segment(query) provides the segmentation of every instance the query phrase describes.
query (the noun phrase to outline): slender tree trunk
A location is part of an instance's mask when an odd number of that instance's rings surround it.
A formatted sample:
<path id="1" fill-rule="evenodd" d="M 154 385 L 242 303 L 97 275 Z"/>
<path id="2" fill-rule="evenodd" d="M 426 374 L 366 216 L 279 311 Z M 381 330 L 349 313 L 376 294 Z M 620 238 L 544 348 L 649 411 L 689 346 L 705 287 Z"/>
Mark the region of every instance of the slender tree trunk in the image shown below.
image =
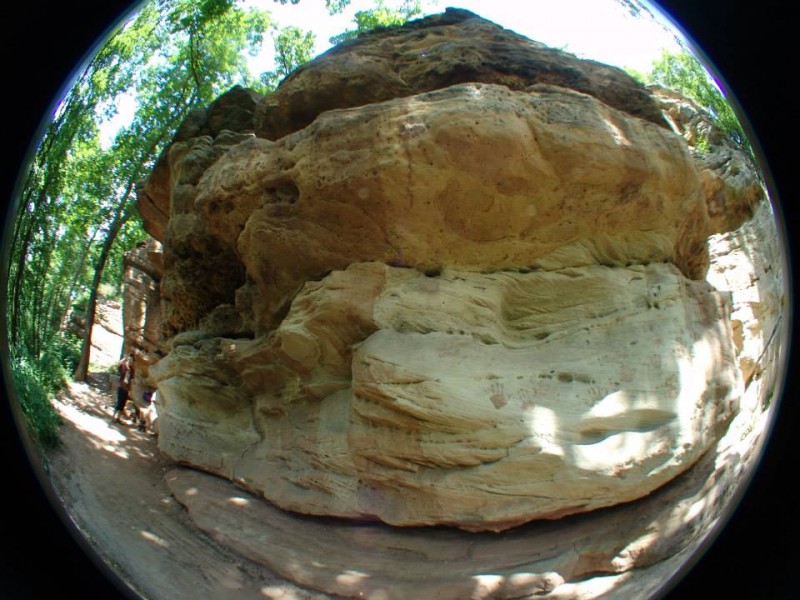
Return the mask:
<path id="1" fill-rule="evenodd" d="M 10 300 L 9 306 L 8 323 L 8 327 L 12 346 L 18 342 L 21 331 L 21 317 L 22 291 L 21 287 L 25 269 L 26 261 L 26 257 L 32 239 L 33 231 L 33 224 L 29 223 L 15 262 L 15 270 L 11 284 L 5 292 Z"/>
<path id="2" fill-rule="evenodd" d="M 31 310 L 30 322 L 31 322 L 29 347 L 33 356 L 38 356 L 42 349 L 42 340 L 47 338 L 42 326 L 43 318 L 43 305 L 47 292 L 49 278 L 48 273 L 51 264 L 54 247 L 54 241 L 51 237 L 49 231 L 45 231 L 46 235 L 42 244 L 43 252 L 36 257 L 39 261 L 32 264 L 33 278 L 33 284 L 30 312 Z"/>
<path id="3" fill-rule="evenodd" d="M 80 359 L 73 374 L 73 380 L 78 381 L 85 381 L 89 367 L 93 326 L 96 314 L 96 309 L 99 286 L 102 278 L 103 272 L 114 242 L 122 227 L 132 214 L 135 204 L 131 202 L 128 206 L 128 201 L 133 190 L 135 179 L 138 175 L 138 171 L 130 180 L 108 232 L 105 238 L 95 267 L 95 271 L 91 285 L 85 320 Z M 123 210 L 127 204 L 127 209 Z"/>
<path id="4" fill-rule="evenodd" d="M 12 345 L 16 344 L 21 339 L 22 327 L 23 285 L 29 252 L 33 243 L 35 231 L 43 229 L 41 219 L 47 212 L 45 207 L 46 201 L 46 192 L 42 189 L 32 199 L 29 194 L 21 207 L 18 215 L 11 246 L 16 258 L 13 262 L 13 278 L 10 276 L 11 284 L 6 291 L 9 302 L 8 326 Z"/>
<path id="5" fill-rule="evenodd" d="M 73 272 L 73 276 L 71 280 L 62 306 L 59 318 L 59 329 L 63 329 L 70 311 L 73 294 L 83 271 L 84 265 L 90 253 L 100 227 L 94 229 L 91 237 L 85 244 L 81 253 L 80 258 Z"/>
<path id="6" fill-rule="evenodd" d="M 137 167 L 129 178 L 124 193 L 115 213 L 110 229 L 104 240 L 96 266 L 87 307 L 86 322 L 82 341 L 81 356 L 72 377 L 76 381 L 85 381 L 88 371 L 90 359 L 92 332 L 96 311 L 96 306 L 99 286 L 105 266 L 116 238 L 122 227 L 130 217 L 135 209 L 135 202 L 127 203 L 130 197 L 145 165 L 147 159 L 153 156 L 155 151 L 168 135 L 168 131 L 174 131 L 173 123 L 179 124 L 194 107 L 197 98 L 193 92 L 186 107 L 175 111 L 169 127 L 165 127 L 162 133 L 141 156 Z"/>
<path id="7" fill-rule="evenodd" d="M 11 248 L 16 249 L 21 235 L 22 240 L 19 248 L 16 252 L 15 270 L 12 282 L 6 292 L 11 301 L 8 318 L 8 325 L 11 343 L 14 344 L 20 341 L 22 332 L 22 305 L 24 280 L 26 267 L 29 263 L 28 255 L 34 245 L 34 238 L 37 231 L 45 235 L 49 235 L 46 217 L 49 213 L 48 193 L 57 179 L 61 165 L 60 157 L 56 156 L 51 159 L 56 166 L 46 169 L 46 176 L 42 184 L 38 189 L 28 181 L 23 197 L 23 203 L 19 208 L 13 236 Z M 53 143 L 53 135 L 48 134 L 38 153 L 48 152 Z M 48 131 L 52 131 L 60 124 L 54 122 Z M 41 168 L 34 165 L 32 169 Z"/>

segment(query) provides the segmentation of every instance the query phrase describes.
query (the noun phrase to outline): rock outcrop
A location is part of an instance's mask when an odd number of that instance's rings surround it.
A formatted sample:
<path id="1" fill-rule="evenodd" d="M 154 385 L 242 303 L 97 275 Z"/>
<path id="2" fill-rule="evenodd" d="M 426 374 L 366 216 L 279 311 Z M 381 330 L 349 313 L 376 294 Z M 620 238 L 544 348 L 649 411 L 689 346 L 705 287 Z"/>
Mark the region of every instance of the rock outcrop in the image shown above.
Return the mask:
<path id="1" fill-rule="evenodd" d="M 139 205 L 149 232 L 164 243 L 160 330 L 170 353 L 149 369 L 148 383 L 158 385 L 161 405 L 160 448 L 172 458 L 233 480 L 284 508 L 306 514 L 373 519 L 396 525 L 447 525 L 471 531 L 502 530 L 536 519 L 552 519 L 640 499 L 687 470 L 714 447 L 736 414 L 746 385 L 755 375 L 758 346 L 743 342 L 746 325 L 731 321 L 731 295 L 708 284 L 709 236 L 739 228 L 766 202 L 757 180 L 745 172 L 746 161 L 720 160 L 692 149 L 693 118 L 667 92 L 650 93 L 621 71 L 540 46 L 463 10 L 360 37 L 306 64 L 264 98 L 238 87 L 187 121 L 143 188 Z M 769 299 L 772 315 L 780 314 L 780 285 Z"/>
<path id="2" fill-rule="evenodd" d="M 202 139 L 210 142 L 225 132 L 253 133 L 256 104 L 262 96 L 251 90 L 236 86 L 207 107 L 194 110 L 179 128 L 171 143 L 159 157 L 151 174 L 137 190 L 137 208 L 142 218 L 144 230 L 160 242 L 165 240 L 168 222 L 174 213 L 181 210 L 179 201 L 174 207 L 171 197 L 173 193 L 172 168 L 170 162 L 170 153 L 176 144 Z M 195 184 L 204 171 L 222 152 L 203 153 L 199 151 L 195 141 L 193 154 L 188 158 L 186 168 L 190 172 L 184 174 L 183 187 L 188 187 L 186 197 L 191 197 L 191 186 Z M 226 143 L 229 137 L 226 133 L 217 144 Z M 190 174 L 193 170 L 195 177 Z"/>
<path id="3" fill-rule="evenodd" d="M 519 93 L 498 85 L 464 84 L 425 94 L 320 115 L 309 127 L 274 142 L 255 137 L 233 148 L 204 173 L 202 190 L 195 199 L 195 211 L 216 238 L 243 261 L 248 277 L 247 294 L 253 304 L 248 316 L 243 302 L 238 304 L 258 335 L 275 325 L 303 283 L 359 261 L 378 261 L 430 273 L 449 267 L 473 271 L 555 268 L 600 264 L 616 266 L 672 261 L 689 277 L 702 278 L 706 268 L 705 241 L 708 232 L 699 175 L 680 138 L 665 129 L 610 108 L 592 97 L 562 88 L 535 86 Z"/>
<path id="4" fill-rule="evenodd" d="M 168 407 L 161 424 L 161 448 L 179 461 L 205 466 L 264 494 L 278 505 L 298 511 L 354 518 L 377 518 L 396 525 L 446 524 L 468 529 L 503 529 L 536 518 L 550 518 L 616 504 L 645 495 L 695 462 L 717 439 L 733 414 L 741 388 L 727 320 L 728 302 L 705 283 L 686 280 L 675 268 L 662 264 L 631 268 L 586 267 L 549 272 L 480 274 L 447 270 L 436 277 L 375 263 L 358 263 L 305 286 L 274 333 L 250 341 L 176 336 L 171 354 L 153 369 Z"/>
<path id="5" fill-rule="evenodd" d="M 700 171 L 704 199 L 712 233 L 719 234 L 735 230 L 752 218 L 756 209 L 764 198 L 763 184 L 747 153 L 733 143 L 730 139 L 697 104 L 677 93 L 657 85 L 647 86 L 658 102 L 670 126 L 685 139 Z"/>
<path id="6" fill-rule="evenodd" d="M 380 29 L 339 45 L 291 73 L 275 92 L 262 100 L 256 110 L 255 128 L 258 136 L 274 140 L 306 127 L 325 111 L 368 105 L 402 97 L 408 97 L 466 82 L 497 84 L 515 91 L 522 91 L 535 84 L 549 84 L 578 91 L 595 97 L 608 106 L 654 123 L 664 125 L 664 117 L 657 104 L 634 80 L 621 70 L 589 60 L 580 60 L 568 53 L 547 47 L 478 17 L 469 11 L 449 8 L 444 14 L 413 21 L 400 28 Z"/>

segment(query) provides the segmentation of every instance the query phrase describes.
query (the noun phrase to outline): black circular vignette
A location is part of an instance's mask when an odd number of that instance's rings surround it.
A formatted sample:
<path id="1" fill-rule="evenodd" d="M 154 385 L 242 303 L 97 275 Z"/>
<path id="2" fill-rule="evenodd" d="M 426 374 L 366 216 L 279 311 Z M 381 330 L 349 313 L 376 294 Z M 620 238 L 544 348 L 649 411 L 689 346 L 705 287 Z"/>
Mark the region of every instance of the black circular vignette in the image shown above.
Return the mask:
<path id="1" fill-rule="evenodd" d="M 793 63 L 798 51 L 793 45 L 794 25 L 789 17 L 787 2 L 779 0 L 757 2 L 709 0 L 664 0 L 661 4 L 698 44 L 726 81 L 752 126 L 772 176 L 773 192 L 781 202 L 792 266 L 791 276 L 796 278 L 797 245 L 797 174 L 790 171 L 790 135 L 797 134 L 796 100 Z M 800 388 L 794 377 L 797 352 L 790 352 L 784 390 L 770 437 L 755 475 L 729 521 L 697 563 L 667 596 L 671 600 L 712 597 L 758 598 L 766 600 L 798 597 L 794 573 L 800 553 L 793 542 L 800 533 L 800 505 L 795 487 L 800 457 L 794 429 L 798 423 L 797 400 Z M 797 285 L 787 278 L 787 290 L 794 288 L 795 299 Z M 796 339 L 796 319 L 791 334 Z"/>
<path id="2" fill-rule="evenodd" d="M 87 543 L 72 535 L 59 512 L 51 503 L 25 453 L 6 395 L 5 381 L 1 381 L 0 440 L 4 465 L 3 469 L 2 516 L 0 520 L 0 598 L 34 600 L 75 594 L 83 598 L 123 598 L 129 595 L 115 580 L 108 568 L 91 558 Z M 9 207 L 17 177 L 25 162 L 29 147 L 45 115 L 54 108 L 55 100 L 88 53 L 132 4 L 118 0 L 97 0 L 77 3 L 18 3 L 6 18 L 3 39 L 7 125 L 12 135 L 4 135 L 6 147 L 2 170 L 3 225 L 5 229 Z M 4 347 L 2 360 L 7 358 Z"/>
<path id="3" fill-rule="evenodd" d="M 798 189 L 788 163 L 796 152 L 788 152 L 789 135 L 797 131 L 792 111 L 796 103 L 792 90 L 794 74 L 790 3 L 778 0 L 664 0 L 659 4 L 692 36 L 723 75 L 745 111 L 762 146 L 780 198 L 793 255 L 797 233 L 792 203 Z M 788 598 L 795 587 L 793 570 L 797 561 L 799 501 L 793 490 L 798 462 L 798 447 L 792 438 L 797 417 L 798 384 L 788 376 L 775 427 L 758 471 L 731 519 L 690 572 L 678 582 L 666 597 L 677 599 L 728 597 L 771 599 Z M 125 596 L 75 540 L 48 501 L 26 457 L 6 401 L 1 403 L 0 438 L 6 470 L 0 525 L 0 598 L 33 599 L 76 592 L 83 598 L 115 598 Z M 15 15 L 7 19 L 3 43 L 6 50 L 6 123 L 12 129 L 3 169 L 4 216 L 24 156 L 41 120 L 68 77 L 101 35 L 132 3 L 115 0 L 74 3 L 18 4 Z"/>

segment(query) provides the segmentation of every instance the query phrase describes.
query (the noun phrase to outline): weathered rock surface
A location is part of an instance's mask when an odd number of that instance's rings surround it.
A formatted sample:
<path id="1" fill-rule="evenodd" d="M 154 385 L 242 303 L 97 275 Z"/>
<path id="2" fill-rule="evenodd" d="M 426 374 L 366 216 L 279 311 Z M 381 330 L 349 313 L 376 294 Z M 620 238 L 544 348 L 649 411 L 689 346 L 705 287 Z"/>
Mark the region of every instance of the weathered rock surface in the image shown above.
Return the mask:
<path id="1" fill-rule="evenodd" d="M 160 288 L 164 268 L 162 246 L 159 242 L 152 238 L 137 247 L 125 253 L 124 294 L 122 317 L 127 350 L 133 350 L 146 355 L 164 355 L 167 349 L 157 325 L 161 321 Z"/>
<path id="2" fill-rule="evenodd" d="M 731 325 L 738 364 L 746 386 L 762 375 L 774 380 L 780 348 L 781 329 L 785 326 L 782 320 L 786 307 L 780 241 L 777 235 L 775 218 L 769 202 L 763 201 L 755 209 L 753 217 L 735 230 L 712 236 L 708 241 L 712 263 L 706 280 L 718 289 L 731 291 Z"/>
<path id="3" fill-rule="evenodd" d="M 200 180 L 205 170 L 233 146 L 253 136 L 226 131 L 215 137 L 203 136 L 172 144 L 167 153 L 170 179 L 170 218 L 165 232 L 164 254 L 165 272 L 161 285 L 162 311 L 161 324 L 163 337 L 168 338 L 180 331 L 197 325 L 198 321 L 220 304 L 232 302 L 235 289 L 244 283 L 244 267 L 231 248 L 210 232 L 207 223 L 197 215 L 194 206 Z"/>
<path id="4" fill-rule="evenodd" d="M 196 202 L 196 212 L 212 233 L 242 259 L 255 292 L 252 309 L 255 332 L 271 327 L 302 284 L 357 261 L 377 260 L 430 272 L 448 266 L 476 271 L 545 268 L 594 264 L 623 265 L 672 261 L 691 277 L 702 278 L 708 262 L 704 251 L 707 227 L 699 177 L 681 139 L 665 129 L 607 107 L 589 96 L 561 88 L 537 87 L 519 93 L 497 85 L 469 84 L 344 111 L 327 111 L 306 129 L 275 142 L 253 138 L 232 148 L 205 172 Z"/>
<path id="5" fill-rule="evenodd" d="M 280 510 L 218 478 L 186 468 L 166 473 L 165 479 L 177 500 L 185 506 L 197 525 L 218 542 L 300 584 L 341 597 L 394 599 L 437 598 L 441 600 L 530 598 L 571 599 L 656 597 L 688 556 L 719 521 L 742 476 L 754 465 L 760 427 L 750 427 L 748 431 L 725 436 L 713 452 L 706 453 L 694 468 L 640 501 L 565 519 L 530 523 L 499 535 L 462 532 L 444 528 L 389 528 L 380 525 L 305 518 Z"/>
<path id="6" fill-rule="evenodd" d="M 665 124 L 664 117 L 653 99 L 625 71 L 596 62 L 579 59 L 569 53 L 546 47 L 479 17 L 467 10 L 448 8 L 445 13 L 413 21 L 400 28 L 378 30 L 341 44 L 297 69 L 283 81 L 276 92 L 261 99 L 256 110 L 256 132 L 258 136 L 273 140 L 304 128 L 325 111 L 366 105 L 401 97 L 408 97 L 465 82 L 476 82 L 502 85 L 512 90 L 523 90 L 534 84 L 550 84 L 579 91 L 595 97 L 608 106 L 661 125 Z"/>
<path id="7" fill-rule="evenodd" d="M 396 525 L 448 525 L 467 530 L 504 530 L 535 519 L 553 519 L 643 498 L 720 450 L 717 444 L 747 396 L 747 418 L 757 419 L 771 384 L 759 380 L 781 310 L 780 274 L 754 268 L 742 279 L 739 258 L 758 236 L 775 239 L 774 221 L 748 163 L 705 128 L 712 152 L 692 148 L 705 122 L 668 93 L 646 92 L 620 71 L 547 49 L 467 13 L 454 13 L 360 38 L 324 55 L 286 79 L 275 93 L 262 98 L 237 88 L 186 123 L 144 187 L 140 201 L 150 232 L 165 243 L 161 331 L 170 353 L 149 370 L 148 383 L 158 385 L 162 404 L 160 448 L 175 459 L 236 481 L 284 508 L 307 514 L 381 520 Z M 619 531 L 616 547 L 639 552 L 634 532 Z M 677 524 L 660 544 L 685 543 Z M 721 292 L 704 281 L 709 267 L 709 235 L 713 233 L 711 279 Z"/>
<path id="8" fill-rule="evenodd" d="M 751 218 L 764 197 L 763 185 L 749 156 L 741 148 L 737 147 L 713 121 L 702 108 L 692 101 L 675 92 L 656 85 L 647 86 L 659 103 L 670 126 L 686 140 L 700 172 L 704 197 L 710 224 L 710 233 L 719 234 L 737 229 Z"/>
<path id="9" fill-rule="evenodd" d="M 447 524 L 469 529 L 502 529 L 536 518 L 551 518 L 598 508 L 643 496 L 690 466 L 714 443 L 733 414 L 742 388 L 728 325 L 726 299 L 703 282 L 688 281 L 669 265 L 624 268 L 586 267 L 550 272 L 479 274 L 447 270 L 433 279 L 414 270 L 360 263 L 305 287 L 274 334 L 253 340 L 175 338 L 172 353 L 152 369 L 163 395 L 162 449 L 175 458 L 233 478 L 284 507 L 306 513 L 380 519 L 397 525 Z"/>
<path id="10" fill-rule="evenodd" d="M 254 129 L 255 107 L 261 95 L 236 85 L 205 109 L 197 109 L 189 116 L 176 133 L 171 143 L 160 155 L 151 174 L 137 190 L 137 209 L 142 217 L 144 230 L 156 239 L 163 242 L 166 236 L 167 224 L 173 211 L 171 198 L 175 184 L 170 154 L 174 145 L 200 138 L 207 142 L 222 137 L 216 142 L 217 151 L 222 144 L 229 144 L 231 133 L 252 133 Z M 193 171 L 199 176 L 222 152 L 203 153 L 197 148 L 198 142 L 194 142 L 194 154 L 186 158 L 190 166 L 188 170 Z M 182 183 L 191 185 L 197 181 L 183 181 Z"/>

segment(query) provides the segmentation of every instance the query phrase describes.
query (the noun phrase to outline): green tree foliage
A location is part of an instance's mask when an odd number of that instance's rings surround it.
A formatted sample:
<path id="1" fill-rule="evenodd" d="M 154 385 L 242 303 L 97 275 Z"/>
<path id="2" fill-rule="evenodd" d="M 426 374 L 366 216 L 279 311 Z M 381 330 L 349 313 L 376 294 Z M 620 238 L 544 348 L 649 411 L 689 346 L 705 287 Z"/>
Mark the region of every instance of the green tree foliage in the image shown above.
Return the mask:
<path id="1" fill-rule="evenodd" d="M 59 365 L 55 365 L 49 360 L 29 357 L 24 351 L 15 355 L 11 368 L 14 387 L 16 391 L 23 417 L 31 437 L 43 447 L 50 448 L 58 445 L 57 428 L 60 422 L 59 416 L 50 402 L 50 397 L 57 392 L 63 379 L 64 375 Z M 52 372 L 54 366 L 56 371 Z"/>
<path id="2" fill-rule="evenodd" d="M 259 78 L 248 72 L 247 57 L 260 51 L 265 34 L 273 25 L 265 11 L 240 7 L 243 0 L 152 0 L 117 31 L 90 61 L 60 104 L 38 145 L 22 186 L 17 214 L 12 231 L 6 282 L 6 327 L 9 334 L 12 371 L 21 406 L 37 439 L 44 443 L 54 439 L 56 415 L 48 401 L 70 373 L 77 379 L 85 378 L 90 363 L 91 329 L 101 288 L 120 295 L 125 251 L 146 237 L 134 208 L 136 186 L 152 167 L 161 150 L 192 109 L 207 104 L 235 84 L 269 90 L 294 69 L 311 58 L 314 36 L 293 26 L 274 30 L 275 68 Z M 420 12 L 419 3 L 409 0 L 396 10 L 387 8 L 378 0 L 374 9 L 356 13 L 356 29 L 339 36 L 343 40 L 375 27 L 399 24 Z M 132 122 L 119 130 L 111 144 L 101 139 L 102 125 L 117 114 L 120 97 L 134 98 L 136 109 Z M 64 332 L 72 306 L 80 296 L 85 324 L 82 340 Z M 349 0 L 325 0 L 329 14 L 341 13 L 349 4 Z"/>
<path id="3" fill-rule="evenodd" d="M 648 83 L 655 83 L 680 92 L 705 109 L 713 121 L 733 143 L 744 150 L 753 158 L 753 152 L 742 126 L 722 92 L 714 80 L 698 60 L 689 52 L 673 53 L 664 51 L 659 59 L 655 61 L 649 73 L 638 77 Z"/>
<path id="4" fill-rule="evenodd" d="M 276 69 L 262 74 L 259 91 L 266 92 L 274 90 L 283 78 L 299 66 L 310 60 L 316 40 L 313 32 L 304 31 L 294 26 L 289 26 L 278 30 L 273 34 Z M 334 45 L 356 37 L 360 33 L 382 27 L 401 25 L 411 18 L 422 13 L 420 0 L 404 0 L 397 9 L 385 5 L 384 0 L 375 0 L 374 8 L 356 12 L 354 16 L 355 27 L 330 38 L 329 42 Z M 350 0 L 325 0 L 326 11 L 331 15 L 341 14 L 350 4 Z M 299 4 L 300 0 L 274 0 L 281 4 Z"/>
<path id="5" fill-rule="evenodd" d="M 94 268 L 87 314 L 87 324 L 94 321 L 98 290 L 107 265 L 116 247 L 114 243 L 134 213 L 135 186 L 152 166 L 159 151 L 191 111 L 199 105 L 207 103 L 236 82 L 247 80 L 249 75 L 243 53 L 248 47 L 254 52 L 260 43 L 268 22 L 265 15 L 252 11 L 240 11 L 231 0 L 176 0 L 172 10 L 165 12 L 167 41 L 149 60 L 136 84 L 138 109 L 132 124 L 118 134 L 111 149 L 117 160 L 111 173 L 113 180 L 112 210 Z M 88 372 L 91 344 L 91 327 L 86 327 L 81 358 L 74 373 L 76 379 L 83 380 Z M 118 265 L 122 264 L 121 254 L 117 252 Z"/>
<path id="6" fill-rule="evenodd" d="M 234 0 L 157 0 L 147 4 L 106 43 L 79 76 L 48 125 L 24 180 L 11 241 L 6 293 L 6 315 L 15 385 L 23 411 L 40 441 L 48 440 L 55 422 L 49 403 L 41 400 L 62 385 L 66 367 L 74 368 L 77 379 L 84 377 L 88 368 L 91 328 L 100 285 L 109 283 L 119 291 L 124 252 L 145 236 L 134 213 L 134 192 L 138 181 L 149 171 L 161 149 L 191 110 L 210 101 L 234 84 L 251 84 L 253 79 L 247 68 L 246 53 L 257 53 L 270 20 L 264 11 L 241 9 Z M 135 96 L 137 108 L 133 121 L 119 132 L 109 148 L 100 143 L 100 125 L 116 113 L 116 99 L 125 94 Z M 62 333 L 72 302 L 80 294 L 86 294 L 86 334 L 82 341 L 82 351 L 76 359 L 75 341 Z"/>
<path id="7" fill-rule="evenodd" d="M 350 0 L 325 0 L 326 9 L 330 15 L 338 14 L 344 11 L 346 7 L 350 5 Z M 299 0 L 274 0 L 276 3 L 284 5 L 289 4 L 295 5 L 299 3 Z"/>
<path id="8" fill-rule="evenodd" d="M 284 78 L 296 68 L 311 59 L 316 39 L 314 32 L 305 31 L 295 26 L 288 26 L 278 30 L 273 36 L 275 55 L 275 69 L 261 74 L 262 91 L 266 92 L 274 90 L 280 82 Z"/>
<path id="9" fill-rule="evenodd" d="M 350 4 L 350 0 L 326 0 L 326 7 L 328 11 L 331 15 L 339 14 L 344 11 L 349 4 Z"/>
<path id="10" fill-rule="evenodd" d="M 376 0 L 375 8 L 356 12 L 355 16 L 356 28 L 344 32 L 330 38 L 330 43 L 335 45 L 354 38 L 360 33 L 378 28 L 401 25 L 410 19 L 422 13 L 421 6 L 419 0 L 405 0 L 398 9 L 389 8 L 385 5 L 383 0 Z"/>
<path id="11" fill-rule="evenodd" d="M 80 354 L 80 340 L 64 332 L 48 340 L 42 352 L 36 357 L 31 356 L 25 347 L 18 347 L 11 362 L 12 379 L 26 427 L 33 440 L 46 449 L 58 446 L 57 428 L 61 420 L 50 401 L 53 396 L 65 386 L 72 368 L 76 365 Z"/>

